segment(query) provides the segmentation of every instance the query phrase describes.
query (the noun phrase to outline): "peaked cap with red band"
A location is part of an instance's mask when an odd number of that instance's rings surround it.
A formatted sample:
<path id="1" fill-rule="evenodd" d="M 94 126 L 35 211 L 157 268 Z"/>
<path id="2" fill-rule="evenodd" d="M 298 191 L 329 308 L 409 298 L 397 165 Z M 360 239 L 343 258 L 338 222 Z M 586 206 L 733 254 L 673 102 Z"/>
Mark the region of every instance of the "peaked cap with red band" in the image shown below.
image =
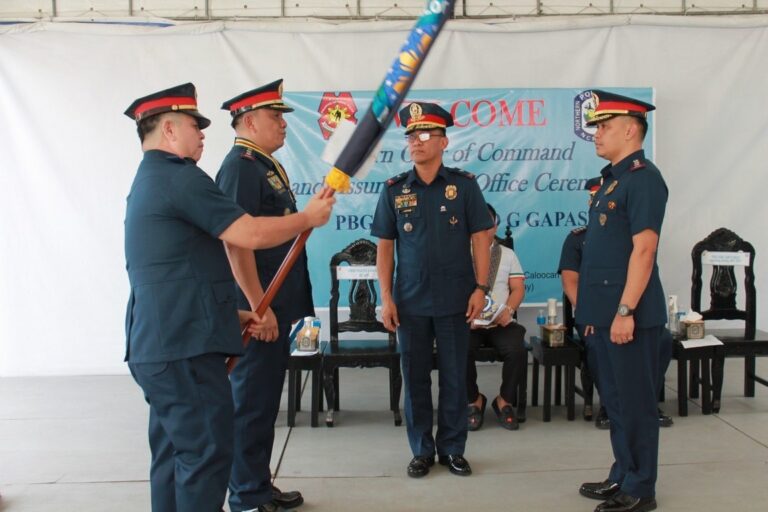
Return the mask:
<path id="1" fill-rule="evenodd" d="M 283 78 L 241 94 L 223 103 L 221 108 L 230 112 L 233 119 L 246 112 L 259 109 L 266 108 L 287 112 L 292 112 L 295 110 L 283 102 L 282 95 L 282 89 Z"/>
<path id="2" fill-rule="evenodd" d="M 645 102 L 617 94 L 599 90 L 593 90 L 592 94 L 595 104 L 595 109 L 588 114 L 588 118 L 586 124 L 590 126 L 619 115 L 626 115 L 635 117 L 646 120 L 648 112 L 655 110 L 655 106 Z"/>
<path id="3" fill-rule="evenodd" d="M 145 96 L 134 101 L 124 113 L 138 124 L 143 120 L 156 115 L 168 112 L 177 112 L 187 114 L 198 119 L 198 125 L 200 129 L 206 129 L 212 122 L 197 110 L 197 103 L 195 86 L 191 83 L 180 85 Z"/>
<path id="4" fill-rule="evenodd" d="M 405 133 L 407 134 L 415 130 L 427 130 L 437 128 L 446 129 L 454 124 L 451 114 L 438 105 L 433 103 L 412 102 L 400 111 L 399 114 L 401 125 L 405 127 Z"/>

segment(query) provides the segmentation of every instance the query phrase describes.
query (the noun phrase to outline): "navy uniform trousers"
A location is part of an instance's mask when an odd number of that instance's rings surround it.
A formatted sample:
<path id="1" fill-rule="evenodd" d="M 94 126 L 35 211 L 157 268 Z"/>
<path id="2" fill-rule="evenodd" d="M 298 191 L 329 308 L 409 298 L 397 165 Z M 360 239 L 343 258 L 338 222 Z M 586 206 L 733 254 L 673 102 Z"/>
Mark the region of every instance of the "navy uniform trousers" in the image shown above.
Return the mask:
<path id="1" fill-rule="evenodd" d="M 219 512 L 225 500 L 225 491 L 232 463 L 233 409 L 232 397 L 225 364 L 225 356 L 218 354 L 205 354 L 197 357 L 170 362 L 150 363 L 129 363 L 130 372 L 141 388 L 150 407 L 149 436 L 152 459 L 150 472 L 152 512 Z"/>
<path id="2" fill-rule="evenodd" d="M 405 394 L 404 406 L 409 444 L 414 456 L 434 456 L 435 452 L 439 455 L 460 455 L 464 453 L 467 435 L 466 409 L 467 405 L 466 368 L 470 329 L 464 313 L 438 317 L 409 315 L 399 312 L 400 325 L 397 330 L 400 345 Z M 439 383 L 438 426 L 434 439 L 432 434 L 433 422 L 433 407 L 431 387 L 431 372 L 433 364 L 433 345 L 432 340 L 436 340 Z"/>
<path id="3" fill-rule="evenodd" d="M 648 328 L 636 328 L 631 342 L 624 344 L 611 343 L 609 327 L 595 328 L 595 333 L 587 337 L 587 344 L 593 353 L 597 369 L 596 376 L 602 404 L 606 407 L 610 421 L 610 435 L 615 461 L 611 468 L 608 479 L 620 485 L 623 492 L 636 497 L 654 497 L 657 474 L 658 449 L 659 439 L 658 399 L 663 371 L 668 364 L 670 352 L 666 345 L 670 346 L 667 329 L 663 326 Z"/>
<path id="4" fill-rule="evenodd" d="M 270 463 L 274 439 L 274 425 L 278 414 L 290 350 L 290 324 L 278 324 L 279 336 L 275 342 L 266 342 L 252 339 L 248 345 L 245 353 L 233 370 L 230 376 L 234 406 L 235 437 L 234 444 L 235 455 L 229 487 L 230 491 L 229 504 L 234 512 L 253 509 L 272 500 L 272 491 Z"/>

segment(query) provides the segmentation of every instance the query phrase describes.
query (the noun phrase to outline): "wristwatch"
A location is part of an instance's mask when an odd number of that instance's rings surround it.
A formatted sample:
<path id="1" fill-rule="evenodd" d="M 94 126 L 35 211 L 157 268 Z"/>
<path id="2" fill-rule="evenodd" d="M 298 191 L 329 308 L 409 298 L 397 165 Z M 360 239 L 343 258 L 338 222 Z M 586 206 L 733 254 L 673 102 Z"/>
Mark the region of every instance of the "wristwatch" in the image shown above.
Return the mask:
<path id="1" fill-rule="evenodd" d="M 490 286 L 477 283 L 476 286 L 477 289 L 479 289 L 485 293 L 489 293 L 491 289 Z"/>
<path id="2" fill-rule="evenodd" d="M 617 312 L 618 315 L 622 317 L 628 317 L 633 315 L 635 309 L 631 309 L 627 304 L 619 304 Z"/>

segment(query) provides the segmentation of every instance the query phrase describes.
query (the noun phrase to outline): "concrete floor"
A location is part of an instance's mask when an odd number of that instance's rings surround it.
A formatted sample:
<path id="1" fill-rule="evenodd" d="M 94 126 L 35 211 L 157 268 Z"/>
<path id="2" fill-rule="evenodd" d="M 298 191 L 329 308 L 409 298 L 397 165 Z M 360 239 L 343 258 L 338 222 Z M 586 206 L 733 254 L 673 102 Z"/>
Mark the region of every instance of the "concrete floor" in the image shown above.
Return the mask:
<path id="1" fill-rule="evenodd" d="M 589 512 L 599 503 L 577 495 L 579 483 L 604 479 L 612 459 L 607 433 L 580 419 L 566 422 L 564 406 L 555 408 L 552 423 L 541 422 L 541 407 L 529 407 L 528 420 L 517 433 L 504 430 L 496 423 L 490 408 L 483 429 L 470 434 L 466 455 L 475 473 L 467 479 L 454 476 L 439 465 L 423 480 L 408 479 L 404 470 L 410 458 L 404 427 L 395 427 L 388 410 L 386 370 L 341 370 L 341 409 L 335 428 L 309 428 L 307 392 L 294 429 L 286 427 L 285 400 L 278 420 L 273 465 L 278 487 L 301 490 L 307 500 L 301 511 L 445 511 L 476 510 Z M 96 377 L 0 378 L 0 510 L 17 512 L 48 510 L 87 512 L 108 510 L 112 512 L 149 510 L 147 408 L 137 387 L 128 375 Z M 758 385 L 756 398 L 741 397 L 743 368 L 740 361 L 728 360 L 721 413 L 703 417 L 696 401 L 689 402 L 690 416 L 677 417 L 674 362 L 667 375 L 667 412 L 673 415 L 676 425 L 661 432 L 658 499 L 661 511 L 764 511 L 768 506 L 768 389 Z M 489 396 L 495 395 L 500 367 L 485 364 L 479 368 L 481 390 Z M 768 375 L 768 360 L 758 361 L 758 373 Z"/>

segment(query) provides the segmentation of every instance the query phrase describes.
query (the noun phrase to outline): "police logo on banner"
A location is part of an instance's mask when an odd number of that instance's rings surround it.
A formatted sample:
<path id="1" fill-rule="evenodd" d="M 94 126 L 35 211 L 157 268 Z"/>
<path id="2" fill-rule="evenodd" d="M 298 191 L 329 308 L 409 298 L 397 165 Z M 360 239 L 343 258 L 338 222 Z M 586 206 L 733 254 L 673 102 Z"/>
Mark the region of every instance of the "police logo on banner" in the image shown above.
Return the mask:
<path id="1" fill-rule="evenodd" d="M 574 116 L 573 121 L 574 133 L 580 138 L 588 142 L 593 142 L 596 131 L 596 127 L 587 125 L 588 116 L 590 112 L 594 111 L 596 105 L 591 91 L 583 91 L 576 96 L 574 100 Z"/>

